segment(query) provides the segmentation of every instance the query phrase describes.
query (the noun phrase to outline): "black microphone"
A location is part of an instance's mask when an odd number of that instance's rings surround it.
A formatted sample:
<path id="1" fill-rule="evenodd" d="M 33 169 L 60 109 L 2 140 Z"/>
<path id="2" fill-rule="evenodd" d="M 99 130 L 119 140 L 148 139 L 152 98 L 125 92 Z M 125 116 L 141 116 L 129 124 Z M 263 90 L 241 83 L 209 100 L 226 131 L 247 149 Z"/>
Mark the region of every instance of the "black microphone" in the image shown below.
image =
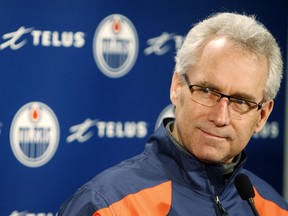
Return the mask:
<path id="1" fill-rule="evenodd" d="M 240 174 L 236 176 L 234 183 L 237 190 L 240 196 L 243 200 L 247 201 L 251 208 L 255 216 L 259 216 L 259 214 L 254 204 L 254 202 L 253 198 L 255 197 L 255 193 L 251 182 L 248 176 L 244 174 Z"/>

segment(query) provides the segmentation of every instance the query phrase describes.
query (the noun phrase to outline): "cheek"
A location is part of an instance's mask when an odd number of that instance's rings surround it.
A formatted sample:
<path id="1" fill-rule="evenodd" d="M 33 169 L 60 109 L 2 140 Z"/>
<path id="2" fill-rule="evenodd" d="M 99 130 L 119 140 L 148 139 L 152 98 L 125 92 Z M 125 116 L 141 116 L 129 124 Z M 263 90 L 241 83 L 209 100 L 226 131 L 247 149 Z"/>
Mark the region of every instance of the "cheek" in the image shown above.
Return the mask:
<path id="1" fill-rule="evenodd" d="M 180 94 L 178 98 L 179 104 L 181 107 L 184 107 L 185 99 L 186 97 L 182 94 Z"/>
<path id="2" fill-rule="evenodd" d="M 178 98 L 177 103 L 177 105 L 175 111 L 175 116 L 177 123 L 178 127 L 180 127 L 179 129 L 179 133 L 182 133 L 189 134 L 191 133 L 192 123 L 194 122 L 193 119 L 195 119 L 195 112 L 193 112 L 193 107 L 189 105 L 191 105 L 190 101 L 182 95 Z M 180 134 L 178 135 L 182 136 Z"/>
<path id="3" fill-rule="evenodd" d="M 191 141 L 200 140 L 201 140 L 201 136 L 200 139 L 195 132 L 196 130 L 197 125 L 199 125 L 199 122 L 203 122 L 207 121 L 205 119 L 207 115 L 204 111 L 202 107 L 197 107 L 202 105 L 200 105 L 193 103 L 186 98 L 184 100 L 183 96 L 182 98 L 179 98 L 179 106 L 176 110 L 175 115 L 177 123 L 179 130 L 178 130 L 181 141 L 185 143 L 191 143 Z"/>
<path id="4" fill-rule="evenodd" d="M 234 128 L 236 135 L 236 137 L 234 141 L 233 139 L 233 147 L 232 147 L 234 152 L 239 152 L 243 150 L 248 144 L 251 138 L 254 133 L 254 131 L 255 125 L 247 124 L 247 123 L 243 125 L 242 124 L 238 124 L 238 127 L 234 127 Z"/>

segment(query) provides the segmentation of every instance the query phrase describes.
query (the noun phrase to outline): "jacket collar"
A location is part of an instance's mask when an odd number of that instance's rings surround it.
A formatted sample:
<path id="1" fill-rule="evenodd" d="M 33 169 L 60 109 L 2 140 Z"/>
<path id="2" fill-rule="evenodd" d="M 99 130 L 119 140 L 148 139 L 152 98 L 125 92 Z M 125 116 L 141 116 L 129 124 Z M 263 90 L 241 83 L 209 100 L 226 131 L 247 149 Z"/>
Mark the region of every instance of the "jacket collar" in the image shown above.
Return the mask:
<path id="1" fill-rule="evenodd" d="M 166 129 L 166 125 L 173 121 L 173 118 L 167 118 L 163 120 L 162 124 L 150 139 L 150 143 L 156 141 L 157 145 L 157 149 L 160 159 L 162 155 L 163 156 L 168 156 L 172 157 L 179 167 L 181 169 L 179 175 L 175 175 L 171 174 L 171 178 L 175 181 L 184 181 L 191 186 L 196 190 L 204 191 L 215 194 L 219 194 L 226 185 L 232 183 L 236 174 L 240 172 L 241 168 L 243 167 L 246 160 L 246 153 L 243 151 L 239 162 L 234 171 L 228 176 L 224 175 L 220 165 L 213 165 L 204 163 L 195 158 L 195 157 L 182 148 L 180 144 L 174 143 L 176 142 Z"/>

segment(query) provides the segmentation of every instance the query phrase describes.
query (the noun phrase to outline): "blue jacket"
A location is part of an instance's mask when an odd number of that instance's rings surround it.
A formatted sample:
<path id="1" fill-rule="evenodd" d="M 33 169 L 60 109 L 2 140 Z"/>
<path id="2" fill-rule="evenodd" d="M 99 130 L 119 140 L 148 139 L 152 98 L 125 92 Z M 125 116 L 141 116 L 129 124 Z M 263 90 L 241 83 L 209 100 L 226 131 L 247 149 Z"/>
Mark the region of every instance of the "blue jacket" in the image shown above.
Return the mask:
<path id="1" fill-rule="evenodd" d="M 150 138 L 146 145 L 144 152 L 137 156 L 122 162 L 98 175 L 78 190 L 75 195 L 63 204 L 59 212 L 59 216 L 85 216 L 91 215 L 96 216 L 101 215 L 110 216 L 162 216 L 166 215 L 175 216 L 211 216 L 216 215 L 253 216 L 253 212 L 247 202 L 242 200 L 235 189 L 234 183 L 234 179 L 237 174 L 242 173 L 248 175 L 253 185 L 256 196 L 254 198 L 256 207 L 261 216 L 288 216 L 288 205 L 272 187 L 256 176 L 243 168 L 246 157 L 243 151 L 240 163 L 234 172 L 228 179 L 224 179 L 222 172 L 218 165 L 206 165 L 177 147 L 165 129 L 166 119 L 160 127 Z"/>

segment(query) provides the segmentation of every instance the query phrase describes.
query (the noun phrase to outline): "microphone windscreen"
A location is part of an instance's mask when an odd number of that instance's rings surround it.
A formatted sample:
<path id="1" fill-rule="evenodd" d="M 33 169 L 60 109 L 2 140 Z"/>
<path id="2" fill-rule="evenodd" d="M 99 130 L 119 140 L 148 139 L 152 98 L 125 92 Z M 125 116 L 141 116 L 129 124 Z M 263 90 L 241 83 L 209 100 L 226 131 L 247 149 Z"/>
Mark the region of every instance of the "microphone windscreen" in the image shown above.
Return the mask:
<path id="1" fill-rule="evenodd" d="M 240 196 L 243 200 L 248 200 L 250 198 L 254 198 L 255 194 L 252 184 L 248 176 L 244 174 L 240 174 L 236 176 L 234 183 L 237 190 Z"/>

